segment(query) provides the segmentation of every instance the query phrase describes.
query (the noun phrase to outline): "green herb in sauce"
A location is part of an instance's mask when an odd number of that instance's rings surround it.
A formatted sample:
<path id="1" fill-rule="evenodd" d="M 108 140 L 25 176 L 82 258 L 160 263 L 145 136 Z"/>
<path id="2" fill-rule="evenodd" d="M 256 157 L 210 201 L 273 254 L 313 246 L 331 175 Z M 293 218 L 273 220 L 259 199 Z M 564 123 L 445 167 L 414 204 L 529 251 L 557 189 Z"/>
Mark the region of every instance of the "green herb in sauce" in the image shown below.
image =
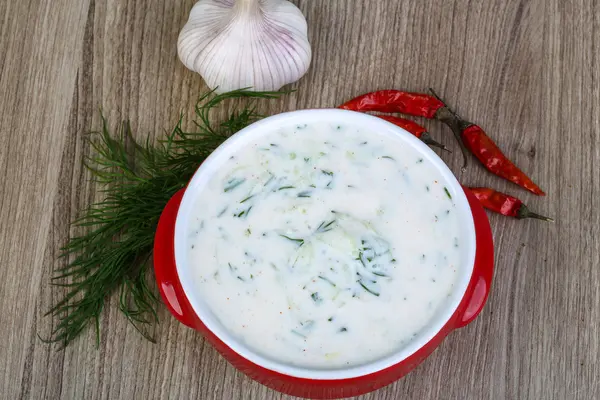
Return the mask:
<path id="1" fill-rule="evenodd" d="M 292 331 L 291 329 L 291 333 L 292 333 L 303 338 L 304 339 L 308 338 L 307 337 L 305 334 L 301 333 L 298 331 L 293 329 Z"/>
<path id="2" fill-rule="evenodd" d="M 233 178 L 228 181 L 227 182 L 224 188 L 224 192 L 229 192 L 233 190 L 245 182 L 247 180 L 244 178 Z"/>
<path id="3" fill-rule="evenodd" d="M 247 217 L 253 207 L 251 205 L 248 209 L 240 211 L 239 213 L 233 215 L 236 216 L 234 217 L 240 218 L 244 217 L 245 219 Z"/>
<path id="4" fill-rule="evenodd" d="M 452 197 L 448 189 L 446 188 L 448 187 L 444 187 L 444 190 L 447 196 L 451 201 L 452 199 Z"/>
<path id="5" fill-rule="evenodd" d="M 329 279 L 325 277 L 319 275 L 318 278 L 330 284 L 331 286 L 336 287 L 336 284 L 334 283 Z"/>
<path id="6" fill-rule="evenodd" d="M 293 242 L 297 243 L 299 247 L 303 245 L 304 245 L 305 242 L 304 239 L 296 238 L 292 238 L 288 236 L 281 234 L 278 235 L 284 238 Z"/>
<path id="7" fill-rule="evenodd" d="M 265 187 L 269 185 L 275 178 L 275 176 L 271 174 L 270 178 L 266 181 L 264 185 Z"/>
<path id="8" fill-rule="evenodd" d="M 323 298 L 319 296 L 319 293 L 317 292 L 315 292 L 311 294 L 311 296 L 312 300 L 317 304 L 319 304 L 323 302 Z"/>
<path id="9" fill-rule="evenodd" d="M 334 226 L 331 226 L 337 221 L 333 220 L 328 222 L 324 221 L 320 224 L 315 233 L 324 233 L 332 230 L 333 228 L 334 230 Z"/>
<path id="10" fill-rule="evenodd" d="M 357 281 L 362 288 L 368 292 L 376 296 L 380 296 L 380 293 L 371 285 L 365 282 L 362 279 Z"/>
<path id="11" fill-rule="evenodd" d="M 389 277 L 389 275 L 387 275 L 381 272 L 377 271 L 373 271 L 373 274 L 377 276 L 384 277 Z"/>

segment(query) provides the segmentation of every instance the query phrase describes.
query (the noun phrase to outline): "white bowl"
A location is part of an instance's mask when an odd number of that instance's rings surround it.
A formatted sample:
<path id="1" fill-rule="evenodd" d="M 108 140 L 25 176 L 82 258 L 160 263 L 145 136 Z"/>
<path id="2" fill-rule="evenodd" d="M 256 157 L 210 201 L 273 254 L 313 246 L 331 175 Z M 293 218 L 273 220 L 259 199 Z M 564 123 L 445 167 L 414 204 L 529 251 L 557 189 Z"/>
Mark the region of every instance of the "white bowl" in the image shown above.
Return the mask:
<path id="1" fill-rule="evenodd" d="M 192 178 L 184 194 L 178 213 L 175 228 L 175 260 L 182 287 L 194 311 L 208 329 L 230 348 L 249 361 L 270 370 L 294 377 L 312 379 L 347 379 L 371 374 L 397 364 L 416 352 L 432 339 L 448 322 L 455 313 L 463 297 L 471 279 L 475 260 L 476 244 L 475 227 L 470 205 L 460 184 L 452 172 L 438 155 L 420 140 L 404 130 L 382 119 L 366 114 L 337 109 L 320 109 L 288 112 L 263 119 L 243 129 L 227 140 L 207 158 Z M 194 207 L 203 190 L 213 175 L 231 156 L 256 138 L 271 133 L 279 127 L 295 124 L 309 124 L 314 122 L 327 122 L 364 127 L 371 131 L 400 138 L 405 146 L 411 146 L 439 170 L 451 195 L 461 222 L 461 260 L 465 261 L 457 269 L 457 277 L 451 294 L 447 301 L 429 322 L 409 344 L 390 355 L 366 364 L 340 369 L 312 369 L 293 366 L 260 355 L 242 343 L 227 331 L 212 312 L 210 308 L 196 291 L 188 264 L 186 238 Z"/>

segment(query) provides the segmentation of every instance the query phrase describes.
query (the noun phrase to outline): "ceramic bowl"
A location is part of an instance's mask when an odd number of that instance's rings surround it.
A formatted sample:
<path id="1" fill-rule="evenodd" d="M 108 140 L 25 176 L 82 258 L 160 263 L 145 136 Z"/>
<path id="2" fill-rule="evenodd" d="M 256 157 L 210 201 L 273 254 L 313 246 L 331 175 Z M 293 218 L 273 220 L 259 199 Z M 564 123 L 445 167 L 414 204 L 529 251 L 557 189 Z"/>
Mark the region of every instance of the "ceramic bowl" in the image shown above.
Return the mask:
<path id="1" fill-rule="evenodd" d="M 159 221 L 154 244 L 154 263 L 156 279 L 163 299 L 171 312 L 180 322 L 200 332 L 230 363 L 253 379 L 277 391 L 296 396 L 325 399 L 355 396 L 369 392 L 389 384 L 407 374 L 426 358 L 450 332 L 473 321 L 485 304 L 490 288 L 493 271 L 493 244 L 490 226 L 486 214 L 477 200 L 468 190 L 463 188 L 443 161 L 432 150 L 405 130 L 374 116 L 344 110 L 332 109 L 328 110 L 305 110 L 279 114 L 259 121 L 241 130 L 226 141 L 207 158 L 194 175 L 186 188 L 175 194 L 166 206 Z M 388 356 L 363 365 L 331 370 L 300 368 L 269 359 L 253 351 L 226 330 L 194 290 L 190 271 L 186 262 L 185 241 L 188 220 L 196 199 L 200 196 L 205 183 L 209 180 L 223 161 L 250 141 L 279 127 L 295 123 L 301 124 L 326 121 L 364 127 L 386 134 L 399 136 L 407 146 L 412 146 L 433 164 L 443 175 L 461 219 L 461 242 L 465 244 L 462 257 L 464 265 L 458 267 L 458 277 L 448 301 L 423 330 L 405 347 Z"/>

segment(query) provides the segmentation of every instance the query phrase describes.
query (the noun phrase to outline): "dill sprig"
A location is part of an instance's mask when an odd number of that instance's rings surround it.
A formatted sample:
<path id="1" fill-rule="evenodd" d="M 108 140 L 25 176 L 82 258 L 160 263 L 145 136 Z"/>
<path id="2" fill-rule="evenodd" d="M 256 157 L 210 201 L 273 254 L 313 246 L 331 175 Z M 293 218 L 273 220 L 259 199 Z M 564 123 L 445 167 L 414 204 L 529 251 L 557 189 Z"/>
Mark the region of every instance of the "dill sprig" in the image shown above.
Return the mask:
<path id="1" fill-rule="evenodd" d="M 200 97 L 195 107 L 194 132 L 183 131 L 181 117 L 173 130 L 155 144 L 149 142 L 140 143 L 133 139 L 129 122 L 122 123 L 115 138 L 110 134 L 108 122 L 102 116 L 102 130 L 92 137 L 91 145 L 95 151 L 95 155 L 85 160 L 85 165 L 103 188 L 104 200 L 91 205 L 73 224 L 85 233 L 70 238 L 60 256 L 68 259 L 67 265 L 55 270 L 52 284 L 67 287 L 67 294 L 46 314 L 58 317 L 58 322 L 48 341 L 59 342 L 65 346 L 71 342 L 91 323 L 95 326 L 97 344 L 100 338 L 99 322 L 106 301 L 114 292 L 120 292 L 119 308 L 125 316 L 144 337 L 153 341 L 152 328 L 157 319 L 158 300 L 153 285 L 149 283 L 149 271 L 155 232 L 161 212 L 172 195 L 185 186 L 198 167 L 210 153 L 232 134 L 261 118 L 251 104 L 233 113 L 224 121 L 214 125 L 209 118 L 210 111 L 227 99 L 246 98 L 276 98 L 283 92 L 253 92 L 244 89 L 216 95 L 212 91 Z"/>

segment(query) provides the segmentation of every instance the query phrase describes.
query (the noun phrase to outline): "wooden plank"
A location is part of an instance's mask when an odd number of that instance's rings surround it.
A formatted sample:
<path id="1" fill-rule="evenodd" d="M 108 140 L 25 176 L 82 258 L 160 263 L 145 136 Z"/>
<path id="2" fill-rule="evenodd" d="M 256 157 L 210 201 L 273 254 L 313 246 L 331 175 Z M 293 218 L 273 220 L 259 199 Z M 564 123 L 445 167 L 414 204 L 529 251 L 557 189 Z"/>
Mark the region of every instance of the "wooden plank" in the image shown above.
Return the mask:
<path id="1" fill-rule="evenodd" d="M 83 31 L 83 19 L 89 2 L 83 1 L 74 4 L 61 0 L 50 3 L 34 0 L 2 5 L 0 47 L 2 54 L 0 65 L 0 130 L 0 169 L 3 180 L 0 191 L 0 266 L 0 292 L 5 309 L 0 315 L 3 338 L 0 350 L 4 361 L 0 367 L 1 392 L 6 398 L 29 397 L 34 386 L 50 378 L 46 363 L 44 375 L 36 375 L 32 369 L 36 357 L 35 350 L 40 349 L 48 355 L 36 336 L 42 323 L 36 309 L 41 281 L 50 265 L 44 261 L 44 250 L 51 221 L 61 159 L 61 148 L 64 142 L 72 93 L 78 66 L 72 57 L 81 51 L 80 35 Z"/>

